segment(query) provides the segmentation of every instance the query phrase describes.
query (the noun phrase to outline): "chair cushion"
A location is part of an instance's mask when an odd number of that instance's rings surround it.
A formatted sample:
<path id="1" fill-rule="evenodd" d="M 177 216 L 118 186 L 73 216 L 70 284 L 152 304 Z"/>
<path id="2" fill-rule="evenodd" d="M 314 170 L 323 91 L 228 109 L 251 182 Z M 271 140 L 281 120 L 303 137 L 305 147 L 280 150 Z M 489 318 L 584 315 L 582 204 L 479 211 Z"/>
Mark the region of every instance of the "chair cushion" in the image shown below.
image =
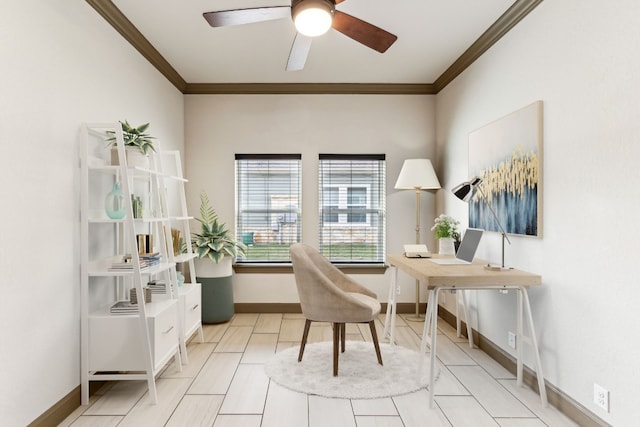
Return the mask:
<path id="1" fill-rule="evenodd" d="M 371 312 L 371 317 L 362 321 L 368 321 L 372 320 L 379 314 L 381 310 L 381 306 L 378 300 L 368 296 L 360 293 L 348 292 L 347 294 L 352 297 L 365 304 L 370 308 Z M 357 317 L 361 316 L 360 312 Z"/>

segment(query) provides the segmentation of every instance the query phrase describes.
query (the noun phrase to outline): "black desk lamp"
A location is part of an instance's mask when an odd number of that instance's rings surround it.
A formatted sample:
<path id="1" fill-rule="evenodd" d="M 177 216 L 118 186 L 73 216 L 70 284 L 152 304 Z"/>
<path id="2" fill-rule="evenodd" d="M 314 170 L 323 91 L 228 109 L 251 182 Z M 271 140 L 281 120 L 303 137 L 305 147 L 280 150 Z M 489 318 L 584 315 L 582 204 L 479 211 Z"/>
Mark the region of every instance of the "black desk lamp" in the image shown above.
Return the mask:
<path id="1" fill-rule="evenodd" d="M 505 239 L 510 245 L 511 243 L 495 212 L 480 187 L 482 180 L 481 178 L 477 176 L 458 185 L 451 190 L 456 197 L 465 202 L 468 202 L 477 190 L 480 194 L 482 198 L 489 208 L 499 228 L 502 235 L 502 242 L 501 265 L 500 267 L 488 265 L 487 268 L 494 269 L 508 270 L 510 267 L 505 267 L 504 258 Z"/>

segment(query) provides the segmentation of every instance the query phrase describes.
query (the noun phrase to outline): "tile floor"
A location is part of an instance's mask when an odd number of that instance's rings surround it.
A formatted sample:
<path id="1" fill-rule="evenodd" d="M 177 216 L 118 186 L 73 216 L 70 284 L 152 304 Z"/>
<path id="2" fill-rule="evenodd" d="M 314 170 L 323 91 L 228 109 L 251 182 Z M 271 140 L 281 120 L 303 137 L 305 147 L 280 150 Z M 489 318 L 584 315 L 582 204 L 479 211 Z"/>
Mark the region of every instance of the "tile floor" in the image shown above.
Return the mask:
<path id="1" fill-rule="evenodd" d="M 80 407 L 63 422 L 60 426 L 120 426 L 292 427 L 371 427 L 499 426 L 503 427 L 576 426 L 553 407 L 542 408 L 538 395 L 529 389 L 517 387 L 515 377 L 479 349 L 470 349 L 466 340 L 456 337 L 455 329 L 443 321 L 439 322 L 438 357 L 441 373 L 435 387 L 435 409 L 428 410 L 426 390 L 391 398 L 364 400 L 332 399 L 294 392 L 270 382 L 263 369 L 263 364 L 277 351 L 292 346 L 298 346 L 304 324 L 304 317 L 294 314 L 236 314 L 229 323 L 204 326 L 205 343 L 193 339 L 188 346 L 189 362 L 179 373 L 171 363 L 160 376 L 157 382 L 159 405 L 150 404 L 144 381 L 125 381 L 109 383 L 92 397 L 89 405 Z M 401 315 L 397 321 L 397 343 L 411 349 L 419 350 L 422 323 L 407 321 Z M 308 341 L 330 341 L 332 336 L 330 325 L 313 323 Z M 369 326 L 347 325 L 348 340 L 370 340 Z M 382 336 L 384 314 L 375 323 Z"/>

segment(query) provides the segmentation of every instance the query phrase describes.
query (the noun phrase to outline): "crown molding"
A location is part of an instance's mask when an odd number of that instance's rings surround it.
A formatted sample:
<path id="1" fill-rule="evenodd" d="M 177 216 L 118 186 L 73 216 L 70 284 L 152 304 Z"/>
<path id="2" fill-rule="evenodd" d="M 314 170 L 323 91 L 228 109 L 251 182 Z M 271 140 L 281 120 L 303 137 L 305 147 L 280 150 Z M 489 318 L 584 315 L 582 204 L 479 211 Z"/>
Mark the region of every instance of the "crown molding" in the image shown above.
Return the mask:
<path id="1" fill-rule="evenodd" d="M 334 83 L 226 83 L 222 84 L 202 83 L 187 83 L 184 94 L 380 94 L 389 95 L 393 94 L 408 95 L 414 95 L 435 94 L 432 84 L 382 84 Z"/>
<path id="2" fill-rule="evenodd" d="M 497 20 L 446 70 L 433 83 L 427 84 L 342 83 L 187 83 L 179 74 L 117 7 L 109 0 L 84 0 L 91 6 L 183 94 L 364 94 L 405 95 L 426 95 L 437 94 L 443 89 L 541 3 L 544 0 L 518 0 Z"/>
<path id="3" fill-rule="evenodd" d="M 518 0 L 500 17 L 441 75 L 439 76 L 433 84 L 435 92 L 439 92 L 464 71 L 484 53 L 507 33 L 536 7 L 544 0 Z"/>
<path id="4" fill-rule="evenodd" d="M 180 91 L 184 93 L 187 83 L 180 75 L 131 22 L 110 0 L 85 0 L 92 7 L 119 33 L 137 50 L 163 75 Z"/>

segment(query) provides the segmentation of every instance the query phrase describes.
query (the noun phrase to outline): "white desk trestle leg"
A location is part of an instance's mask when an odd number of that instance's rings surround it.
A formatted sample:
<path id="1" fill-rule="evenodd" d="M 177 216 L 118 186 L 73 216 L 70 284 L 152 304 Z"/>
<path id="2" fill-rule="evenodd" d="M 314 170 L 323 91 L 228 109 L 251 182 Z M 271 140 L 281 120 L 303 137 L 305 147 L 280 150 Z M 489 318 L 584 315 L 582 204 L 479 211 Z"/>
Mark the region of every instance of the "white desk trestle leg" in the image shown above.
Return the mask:
<path id="1" fill-rule="evenodd" d="M 541 361 L 537 341 L 531 309 L 527 290 L 523 287 L 518 287 L 518 318 L 516 343 L 527 343 L 533 347 L 534 353 L 536 373 L 540 396 L 543 406 L 548 406 L 548 402 Z M 522 346 L 517 344 L 517 385 L 522 386 L 522 372 L 523 368 L 522 357 Z M 526 318 L 528 325 L 530 336 L 524 336 L 522 328 L 523 320 L 523 311 L 526 311 Z"/>
<path id="2" fill-rule="evenodd" d="M 425 331 L 430 330 L 430 368 L 429 400 L 429 408 L 434 408 L 435 369 L 437 353 L 436 352 L 437 334 L 438 300 L 440 288 L 436 288 L 430 291 L 430 301 L 434 301 L 433 307 L 430 314 L 430 323 L 427 328 L 427 321 L 425 318 L 425 325 L 423 333 L 423 342 L 422 347 L 426 341 Z"/>
<path id="3" fill-rule="evenodd" d="M 461 337 L 461 319 L 459 311 L 460 302 L 461 300 L 465 320 L 466 324 L 469 344 L 469 348 L 473 349 L 473 339 L 472 330 L 469 318 L 468 310 L 468 306 L 466 296 L 466 291 L 461 289 L 456 289 L 456 329 L 457 337 Z"/>
<path id="4" fill-rule="evenodd" d="M 421 342 L 421 346 L 420 350 L 422 354 L 426 353 L 427 346 L 430 346 L 430 339 L 431 335 L 430 330 L 432 324 L 433 316 L 433 311 L 434 307 L 437 307 L 437 304 L 433 303 L 434 299 L 434 289 L 428 291 L 427 307 L 425 315 L 425 320 L 423 328 L 423 333 Z"/>
<path id="5" fill-rule="evenodd" d="M 383 337 L 388 338 L 391 345 L 395 345 L 395 328 L 397 305 L 397 298 L 400 294 L 400 287 L 397 280 L 398 274 L 398 268 L 391 266 L 391 279 L 387 303 L 387 308 L 386 312 Z"/>
<path id="6" fill-rule="evenodd" d="M 539 354 L 528 294 L 525 287 L 509 287 L 509 288 L 518 290 L 517 313 L 517 345 L 516 349 L 517 367 L 517 382 L 518 386 L 522 386 L 523 371 L 523 343 L 529 344 L 533 347 L 535 358 L 537 380 L 541 399 L 543 406 L 548 406 L 548 403 L 541 362 Z M 426 347 L 430 346 L 430 373 L 429 396 L 429 407 L 434 408 L 434 384 L 433 380 L 435 373 L 436 362 L 437 310 L 437 303 L 430 303 L 438 301 L 439 292 L 444 287 L 437 287 L 429 291 L 429 302 L 426 313 L 421 345 L 421 354 L 426 353 Z M 523 329 L 525 319 L 524 315 L 526 315 L 526 321 L 531 336 L 525 336 Z M 471 338 L 471 330 L 468 326 L 468 333 Z M 419 372 L 422 370 L 420 364 Z M 464 304 L 466 308 L 466 300 Z"/>

